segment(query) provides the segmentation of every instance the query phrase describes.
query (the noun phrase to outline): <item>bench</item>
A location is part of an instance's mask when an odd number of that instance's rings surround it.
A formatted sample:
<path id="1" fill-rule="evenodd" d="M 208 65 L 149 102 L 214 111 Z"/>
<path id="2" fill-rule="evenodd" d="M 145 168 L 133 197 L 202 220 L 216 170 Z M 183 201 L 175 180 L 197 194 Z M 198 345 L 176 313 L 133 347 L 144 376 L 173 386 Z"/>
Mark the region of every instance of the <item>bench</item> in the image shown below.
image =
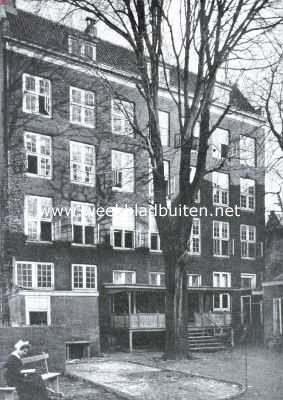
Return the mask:
<path id="1" fill-rule="evenodd" d="M 53 395 L 58 398 L 59 397 L 63 397 L 63 395 L 60 391 L 59 386 L 59 377 L 62 373 L 54 372 L 49 372 L 48 363 L 49 354 L 43 353 L 38 355 L 26 357 L 22 359 L 23 365 L 33 364 L 36 363 L 41 362 L 43 366 L 44 372 L 40 374 L 42 378 L 46 383 L 49 394 Z M 12 387 L 0 387 L 0 400 L 15 400 L 16 388 Z M 5 362 L 0 362 L 0 368 L 4 368 Z"/>
<path id="2" fill-rule="evenodd" d="M 63 395 L 60 393 L 59 386 L 59 377 L 62 373 L 54 372 L 49 372 L 48 364 L 49 354 L 45 353 L 43 353 L 38 355 L 26 357 L 22 359 L 24 365 L 42 362 L 45 371 L 41 375 L 42 379 L 46 382 L 46 385 L 49 391 L 53 392 L 54 394 Z M 49 382 L 50 386 L 47 386 Z"/>

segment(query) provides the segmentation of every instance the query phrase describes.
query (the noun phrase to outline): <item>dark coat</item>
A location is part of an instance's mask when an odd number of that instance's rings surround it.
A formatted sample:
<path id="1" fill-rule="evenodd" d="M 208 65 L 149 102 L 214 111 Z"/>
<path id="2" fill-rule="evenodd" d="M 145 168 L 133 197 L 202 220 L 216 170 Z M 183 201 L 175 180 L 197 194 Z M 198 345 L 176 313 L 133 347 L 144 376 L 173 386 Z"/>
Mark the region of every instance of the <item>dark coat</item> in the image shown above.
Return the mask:
<path id="1" fill-rule="evenodd" d="M 6 365 L 6 374 L 5 372 L 6 380 L 8 385 L 16 387 L 18 395 L 20 400 L 48 400 L 48 396 L 46 388 L 44 383 L 40 375 L 36 373 L 29 376 L 26 376 L 20 372 L 23 368 L 23 364 L 22 360 L 11 354 L 8 359 Z"/>

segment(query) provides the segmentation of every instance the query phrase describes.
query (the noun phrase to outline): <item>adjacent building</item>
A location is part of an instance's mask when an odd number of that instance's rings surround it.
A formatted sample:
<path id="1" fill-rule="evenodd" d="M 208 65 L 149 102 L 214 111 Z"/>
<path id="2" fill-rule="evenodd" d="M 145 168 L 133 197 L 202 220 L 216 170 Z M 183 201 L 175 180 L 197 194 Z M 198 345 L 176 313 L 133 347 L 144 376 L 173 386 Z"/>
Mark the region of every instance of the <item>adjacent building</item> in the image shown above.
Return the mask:
<path id="1" fill-rule="evenodd" d="M 30 326 L 68 327 L 63 339 L 67 350 L 67 358 L 77 358 L 84 354 L 84 347 L 90 343 L 95 352 L 117 344 L 131 347 L 162 337 L 165 329 L 165 273 L 159 237 L 154 217 L 135 214 L 136 207 L 147 207 L 152 193 L 148 155 L 132 124 L 136 119 L 146 135 L 147 129 L 146 107 L 136 88 L 138 78 L 134 55 L 127 49 L 97 38 L 94 22 L 88 19 L 84 33 L 19 10 L 17 15 L 9 14 L 3 23 L 1 35 L 1 136 L 1 285 L 3 326 L 21 327 Z M 206 175 L 195 203 L 208 209 L 208 215 L 193 219 L 188 276 L 188 318 L 190 326 L 213 326 L 240 329 L 243 325 L 252 323 L 259 328 L 262 323 L 262 292 L 264 216 L 264 143 L 262 119 L 237 88 L 218 83 L 212 113 L 214 122 L 231 99 L 231 110 L 211 137 L 207 163 L 210 167 L 227 158 L 222 169 Z M 176 107 L 160 78 L 160 119 L 165 158 L 164 166 L 168 182 L 168 201 L 178 193 L 178 178 L 179 139 Z M 240 216 L 215 216 L 215 207 L 239 206 Z M 174 68 L 168 66 L 167 76 L 174 91 Z M 193 153 L 197 155 L 199 131 L 196 127 Z"/>

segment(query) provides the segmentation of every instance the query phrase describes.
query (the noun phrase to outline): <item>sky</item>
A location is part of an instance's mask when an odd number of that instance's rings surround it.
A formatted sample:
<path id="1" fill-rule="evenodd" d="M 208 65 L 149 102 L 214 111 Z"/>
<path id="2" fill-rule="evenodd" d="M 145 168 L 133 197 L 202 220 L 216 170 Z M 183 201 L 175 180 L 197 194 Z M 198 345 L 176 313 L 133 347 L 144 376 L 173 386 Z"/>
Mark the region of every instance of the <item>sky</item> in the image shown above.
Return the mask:
<path id="1" fill-rule="evenodd" d="M 70 12 L 70 6 L 65 7 L 61 6 L 60 7 L 51 0 L 44 0 L 39 7 L 36 0 L 16 0 L 17 7 L 29 11 L 35 11 L 44 16 L 52 19 L 58 22 L 64 23 L 78 29 L 84 29 L 86 22 L 85 24 L 86 13 L 78 12 Z M 266 192 L 271 193 L 278 192 L 280 189 L 282 180 L 274 170 L 268 170 L 266 177 Z M 117 43 L 120 45 L 127 46 L 127 43 L 109 29 L 100 23 L 97 24 L 98 34 L 99 38 Z M 267 150 L 266 155 L 266 163 L 268 168 L 273 163 L 275 159 L 279 158 L 281 154 L 275 142 L 269 137 L 266 141 L 266 146 Z M 271 194 L 266 195 L 266 208 L 267 214 L 272 209 L 277 211 L 281 211 L 278 205 L 278 200 L 277 195 Z M 248 93 L 247 89 L 249 79 L 254 76 L 254 72 L 249 73 L 245 73 L 238 83 L 246 96 Z M 283 163 L 277 165 L 277 169 L 283 175 Z M 179 15 L 177 9 L 174 16 L 173 17 L 179 24 Z M 264 53 L 264 49 L 259 49 L 259 53 Z M 262 79 L 259 74 L 257 79 Z M 65 19 L 61 19 L 63 15 Z"/>

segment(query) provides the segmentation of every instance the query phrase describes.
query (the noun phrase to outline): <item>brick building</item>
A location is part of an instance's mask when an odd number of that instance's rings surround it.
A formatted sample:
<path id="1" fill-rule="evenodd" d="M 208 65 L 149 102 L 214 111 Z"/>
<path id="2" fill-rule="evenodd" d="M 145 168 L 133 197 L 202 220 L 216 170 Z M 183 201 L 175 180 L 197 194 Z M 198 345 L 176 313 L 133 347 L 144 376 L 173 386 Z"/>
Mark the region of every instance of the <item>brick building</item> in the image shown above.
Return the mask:
<path id="1" fill-rule="evenodd" d="M 8 14 L 1 31 L 1 121 L 1 236 L 2 316 L 3 324 L 18 327 L 34 325 L 63 326 L 69 358 L 80 357 L 85 344 L 90 343 L 96 351 L 114 342 L 136 344 L 144 335 L 159 336 L 165 329 L 164 304 L 165 295 L 164 268 L 159 238 L 154 218 L 135 214 L 134 207 L 147 207 L 152 190 L 150 180 L 148 156 L 131 125 L 134 116 L 145 133 L 147 128 L 146 108 L 135 86 L 138 77 L 133 55 L 129 50 L 97 38 L 95 26 L 88 20 L 85 32 L 77 31 L 35 15 L 18 10 L 18 15 Z M 188 277 L 188 318 L 190 326 L 239 327 L 245 323 L 261 324 L 261 275 L 263 271 L 264 197 L 264 155 L 262 119 L 236 87 L 217 84 L 217 97 L 212 108 L 212 119 L 216 120 L 230 99 L 233 106 L 211 138 L 207 161 L 209 168 L 230 155 L 222 170 L 209 174 L 202 183 L 196 204 L 207 207 L 208 215 L 193 220 Z M 164 164 L 168 180 L 168 199 L 178 193 L 178 127 L 176 107 L 160 80 L 160 114 L 162 141 L 166 160 Z M 241 217 L 212 216 L 217 206 L 226 207 L 240 206 Z M 76 213 L 60 217 L 47 212 L 52 207 L 76 209 Z M 114 207 L 112 215 L 94 215 L 92 210 L 98 207 Z M 174 68 L 167 66 L 170 85 L 174 88 Z M 195 154 L 198 147 L 198 129 L 195 133 Z"/>

